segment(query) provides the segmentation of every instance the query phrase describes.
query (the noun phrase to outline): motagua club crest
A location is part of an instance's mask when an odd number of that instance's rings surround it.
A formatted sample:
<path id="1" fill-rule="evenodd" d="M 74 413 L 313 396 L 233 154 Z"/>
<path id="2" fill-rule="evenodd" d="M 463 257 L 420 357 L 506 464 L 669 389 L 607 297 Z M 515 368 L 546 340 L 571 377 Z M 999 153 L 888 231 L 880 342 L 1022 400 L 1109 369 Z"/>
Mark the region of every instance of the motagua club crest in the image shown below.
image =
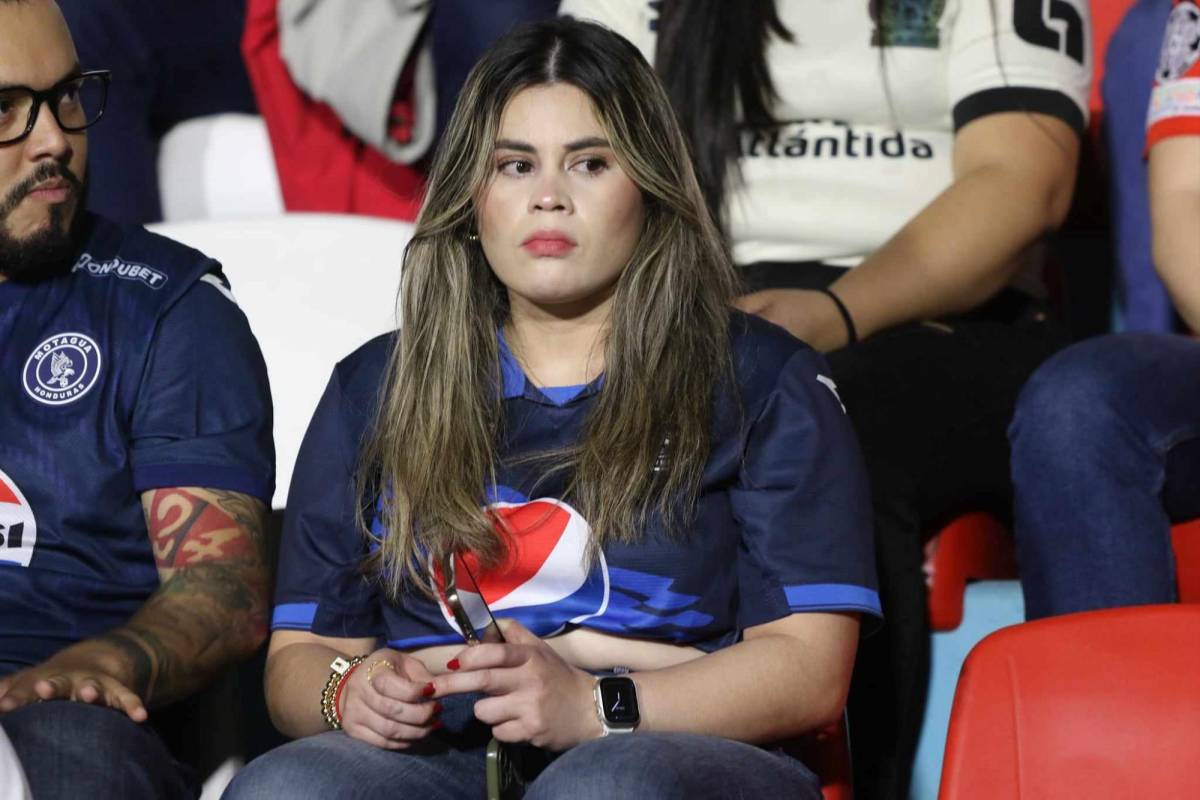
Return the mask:
<path id="1" fill-rule="evenodd" d="M 29 566 L 36 542 L 37 534 L 37 523 L 31 507 L 13 480 L 0 469 L 0 563 L 14 563 L 23 567 Z"/>
<path id="2" fill-rule="evenodd" d="M 81 333 L 63 333 L 48 338 L 36 347 L 27 360 L 23 372 L 24 389 L 31 398 L 45 405 L 59 406 L 71 403 L 79 399 L 95 386 L 98 381 L 102 365 L 101 352 L 93 338 Z"/>

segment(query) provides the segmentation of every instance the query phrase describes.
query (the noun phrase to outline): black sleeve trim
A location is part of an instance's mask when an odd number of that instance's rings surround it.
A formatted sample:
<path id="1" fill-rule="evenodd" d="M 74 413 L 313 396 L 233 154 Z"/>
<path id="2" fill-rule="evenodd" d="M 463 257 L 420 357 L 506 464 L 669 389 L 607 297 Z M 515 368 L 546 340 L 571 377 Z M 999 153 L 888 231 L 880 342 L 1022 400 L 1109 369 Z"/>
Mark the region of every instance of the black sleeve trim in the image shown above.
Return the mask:
<path id="1" fill-rule="evenodd" d="M 973 120 L 990 114 L 1017 111 L 1046 114 L 1061 119 L 1080 135 L 1084 130 L 1084 117 L 1077 105 L 1065 94 L 1057 90 L 1019 87 L 1004 87 L 980 91 L 959 101 L 952 110 L 955 133 Z"/>

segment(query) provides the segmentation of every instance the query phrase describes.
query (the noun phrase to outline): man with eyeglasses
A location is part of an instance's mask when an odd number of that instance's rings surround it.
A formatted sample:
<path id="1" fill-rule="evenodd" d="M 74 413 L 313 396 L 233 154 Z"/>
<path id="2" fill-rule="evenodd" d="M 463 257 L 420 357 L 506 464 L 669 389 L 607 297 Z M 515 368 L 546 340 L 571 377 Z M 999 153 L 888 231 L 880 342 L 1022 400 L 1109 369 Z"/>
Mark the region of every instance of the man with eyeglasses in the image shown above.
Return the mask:
<path id="1" fill-rule="evenodd" d="M 270 398 L 262 355 L 214 260 L 138 227 L 120 227 L 82 210 L 87 173 L 87 128 L 102 119 L 111 76 L 81 68 L 66 24 L 54 0 L 0 0 L 0 725 L 22 763 L 33 797 L 195 797 L 197 777 L 173 759 L 147 720 L 204 686 L 236 660 L 256 650 L 265 633 L 269 581 L 263 523 L 274 480 Z"/>

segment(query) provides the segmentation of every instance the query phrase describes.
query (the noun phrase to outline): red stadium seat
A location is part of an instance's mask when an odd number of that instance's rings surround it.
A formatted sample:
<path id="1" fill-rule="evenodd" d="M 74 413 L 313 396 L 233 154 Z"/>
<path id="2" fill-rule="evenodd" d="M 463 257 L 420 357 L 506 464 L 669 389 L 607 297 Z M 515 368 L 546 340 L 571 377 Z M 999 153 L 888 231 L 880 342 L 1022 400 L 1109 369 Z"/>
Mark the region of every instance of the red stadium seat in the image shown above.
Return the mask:
<path id="1" fill-rule="evenodd" d="M 1001 580 L 1018 578 L 1012 538 L 1003 526 L 990 515 L 976 512 L 960 516 L 947 525 L 931 540 L 926 565 L 928 577 L 928 604 L 931 626 L 934 631 L 947 631 L 956 629 L 963 620 L 963 599 L 967 583 L 974 580 Z M 1178 598 L 1180 603 L 1200 603 L 1200 519 L 1174 525 L 1170 531 L 1176 562 Z"/>
<path id="2" fill-rule="evenodd" d="M 926 568 L 929 579 L 928 604 L 931 626 L 934 631 L 946 631 L 956 629 L 962 622 L 964 592 L 968 581 L 1013 579 L 1017 577 L 1016 563 L 1011 536 L 999 522 L 986 513 L 970 513 L 958 517 L 940 531 L 930 545 Z"/>
<path id="3" fill-rule="evenodd" d="M 1172 539 L 1176 562 L 1176 574 L 1179 603 L 1200 603 L 1200 519 L 1172 526 Z"/>
<path id="4" fill-rule="evenodd" d="M 799 759 L 815 773 L 820 780 L 823 800 L 852 800 L 852 769 L 847 728 L 844 714 L 842 721 L 789 743 L 785 748 L 790 754 Z"/>
<path id="5" fill-rule="evenodd" d="M 1032 798 L 1196 798 L 1200 769 L 1200 605 L 1167 605 L 1124 608 L 1062 616 L 1006 628 L 986 637 L 968 656 L 955 695 L 939 796 L 941 800 L 1011 800 Z"/>

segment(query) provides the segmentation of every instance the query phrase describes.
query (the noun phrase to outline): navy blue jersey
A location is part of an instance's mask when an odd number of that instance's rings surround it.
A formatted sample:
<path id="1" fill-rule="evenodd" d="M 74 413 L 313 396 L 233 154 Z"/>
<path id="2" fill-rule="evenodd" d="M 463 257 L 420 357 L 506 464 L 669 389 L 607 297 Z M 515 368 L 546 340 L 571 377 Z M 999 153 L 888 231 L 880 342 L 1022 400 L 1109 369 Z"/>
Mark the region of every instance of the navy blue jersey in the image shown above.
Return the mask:
<path id="1" fill-rule="evenodd" d="M 670 537 L 652 521 L 636 545 L 610 545 L 586 568 L 589 522 L 562 497 L 563 485 L 532 465 L 502 467 L 487 502 L 491 514 L 510 523 L 496 528 L 509 547 L 505 561 L 486 571 L 470 553 L 456 561 L 457 582 L 475 624 L 486 623 L 486 613 L 470 599 L 480 593 L 497 616 L 516 619 L 543 638 L 579 626 L 614 634 L 715 650 L 738 641 L 744 629 L 804 611 L 852 611 L 878 615 L 869 498 L 857 443 L 821 357 L 774 325 L 738 313 L 732 343 L 741 404 L 717 397 L 712 445 L 695 514 L 686 531 Z M 370 541 L 356 530 L 353 476 L 360 444 L 369 431 L 392 340 L 380 336 L 338 365 L 303 442 L 294 475 L 286 517 L 273 627 L 340 637 L 377 637 L 400 649 L 463 642 L 446 604 L 413 590 L 393 605 L 361 568 Z M 503 345 L 501 351 L 505 424 L 500 459 L 562 447 L 576 439 L 602 385 L 602 378 L 557 402 L 529 382 Z M 430 565 L 436 587 L 444 586 L 440 565 Z"/>
<path id="2" fill-rule="evenodd" d="M 217 263 L 196 251 L 136 227 L 122 228 L 89 216 L 83 245 L 71 273 L 33 284 L 0 283 L 0 674 L 41 662 L 62 647 L 125 623 L 160 584 L 139 494 L 157 487 L 192 486 L 244 492 L 269 502 L 274 482 L 270 399 L 264 363 L 245 318 L 233 301 Z"/>

